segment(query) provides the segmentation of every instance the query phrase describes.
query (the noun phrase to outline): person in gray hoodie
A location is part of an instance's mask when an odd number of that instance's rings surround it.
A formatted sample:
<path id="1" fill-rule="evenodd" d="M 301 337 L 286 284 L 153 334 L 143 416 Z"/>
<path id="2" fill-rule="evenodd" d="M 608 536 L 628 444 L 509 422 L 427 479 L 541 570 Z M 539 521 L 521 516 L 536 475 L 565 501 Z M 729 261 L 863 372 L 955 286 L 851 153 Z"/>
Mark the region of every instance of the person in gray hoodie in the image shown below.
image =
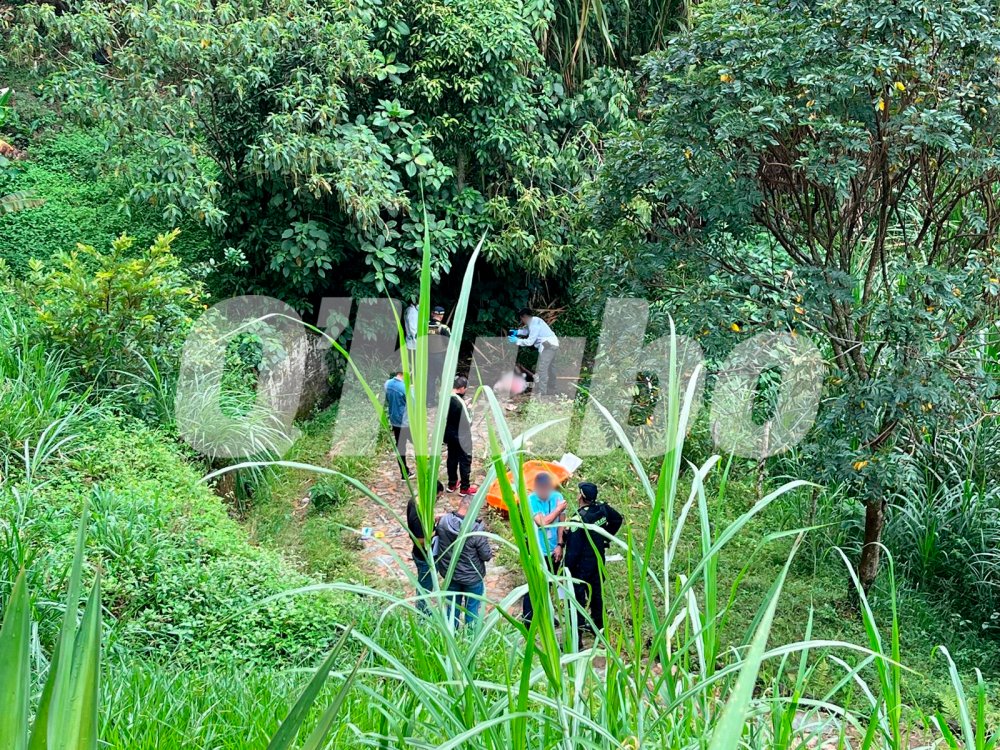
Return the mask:
<path id="1" fill-rule="evenodd" d="M 486 529 L 479 519 L 474 520 L 463 538 L 459 539 L 462 525 L 469 510 L 471 496 L 462 496 L 458 509 L 445 514 L 437 523 L 436 532 L 439 552 L 436 561 L 439 574 L 445 577 L 453 558 L 457 556 L 453 575 L 448 590 L 452 592 L 451 603 L 455 626 L 460 626 L 461 612 L 464 608 L 466 625 L 474 625 L 478 620 L 481 601 L 485 591 L 485 563 L 493 557 L 493 551 L 487 538 L 482 535 Z"/>

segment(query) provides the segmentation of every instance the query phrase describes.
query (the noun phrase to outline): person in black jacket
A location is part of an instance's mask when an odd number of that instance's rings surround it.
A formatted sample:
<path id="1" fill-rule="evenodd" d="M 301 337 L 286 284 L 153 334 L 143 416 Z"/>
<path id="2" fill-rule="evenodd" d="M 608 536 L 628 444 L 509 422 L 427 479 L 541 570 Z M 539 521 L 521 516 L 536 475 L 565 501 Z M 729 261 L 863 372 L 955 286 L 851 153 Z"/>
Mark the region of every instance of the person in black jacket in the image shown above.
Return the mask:
<path id="1" fill-rule="evenodd" d="M 453 392 L 449 404 L 444 436 L 444 442 L 448 449 L 447 460 L 448 492 L 454 492 L 457 488 L 462 496 L 470 496 L 476 493 L 478 487 L 470 484 L 472 458 L 471 429 L 468 410 L 463 399 L 469 383 L 465 376 L 457 376 L 454 381 Z M 461 480 L 459 485 L 459 475 Z"/>
<path id="2" fill-rule="evenodd" d="M 419 516 L 415 499 L 411 496 L 407 504 L 406 513 L 407 528 L 413 541 L 411 554 L 417 573 L 417 596 L 423 595 L 433 589 L 432 573 L 427 553 L 431 545 L 431 540 L 427 539 L 422 525 Z M 426 612 L 428 608 L 426 603 L 423 599 L 417 601 L 417 608 L 421 611 Z M 437 492 L 439 497 L 443 492 L 444 486 L 438 481 Z"/>
<path id="3" fill-rule="evenodd" d="M 446 355 L 450 339 L 450 329 L 444 322 L 445 308 L 439 305 L 432 307 L 427 334 L 428 368 L 427 389 L 427 404 L 431 407 L 437 405 L 438 393 L 443 372 Z"/>
<path id="4" fill-rule="evenodd" d="M 485 530 L 484 524 L 477 518 L 472 522 L 465 536 L 461 536 L 461 529 L 469 509 L 471 497 L 467 495 L 461 498 L 458 509 L 443 515 L 436 525 L 439 551 L 436 560 L 439 576 L 446 577 L 453 558 L 457 557 L 448 590 L 450 594 L 455 627 L 460 626 L 461 610 L 466 611 L 465 620 L 466 625 L 473 625 L 477 622 L 482 598 L 485 593 L 485 565 L 494 555 L 488 540 L 483 534 Z"/>
<path id="5" fill-rule="evenodd" d="M 586 527 L 597 527 L 613 537 L 618 532 L 623 522 L 623 516 L 609 505 L 598 501 L 598 487 L 592 483 L 580 483 L 579 509 L 571 520 L 583 525 L 567 529 L 564 535 L 565 552 L 564 563 L 574 580 L 574 594 L 581 607 L 585 607 L 589 601 L 591 617 L 597 629 L 604 629 L 603 574 L 606 551 L 610 543 L 607 537 Z"/>

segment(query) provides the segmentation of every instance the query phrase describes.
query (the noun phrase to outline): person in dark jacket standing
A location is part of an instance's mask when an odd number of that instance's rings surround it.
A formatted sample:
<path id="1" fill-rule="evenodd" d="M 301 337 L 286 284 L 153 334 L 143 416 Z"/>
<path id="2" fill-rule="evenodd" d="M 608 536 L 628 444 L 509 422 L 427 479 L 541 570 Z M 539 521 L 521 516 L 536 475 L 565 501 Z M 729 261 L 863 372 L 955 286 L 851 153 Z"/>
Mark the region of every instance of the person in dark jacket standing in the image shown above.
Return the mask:
<path id="1" fill-rule="evenodd" d="M 591 617 L 597 629 L 604 629 L 603 574 L 606 551 L 610 542 L 604 535 L 583 526 L 565 530 L 564 536 L 565 551 L 564 563 L 573 577 L 575 597 L 581 607 L 586 607 L 589 601 Z M 613 537 L 620 530 L 624 517 L 609 505 L 598 501 L 598 487 L 591 482 L 580 483 L 579 509 L 571 520 L 590 527 L 597 527 Z"/>
<path id="2" fill-rule="evenodd" d="M 440 383 L 443 373 L 445 359 L 450 339 L 450 329 L 444 322 L 445 308 L 440 305 L 433 307 L 428 327 L 427 349 L 428 353 L 428 377 L 427 384 L 428 388 L 427 397 L 428 406 L 436 405 Z"/>
<path id="3" fill-rule="evenodd" d="M 444 435 L 444 442 L 448 449 L 447 462 L 448 491 L 453 492 L 458 488 L 461 495 L 474 495 L 479 487 L 470 484 L 472 458 L 471 429 L 469 414 L 464 398 L 468 385 L 468 379 L 463 376 L 457 376 L 454 381 L 453 392 L 450 400 Z"/>
<path id="4" fill-rule="evenodd" d="M 417 573 L 417 596 L 422 595 L 432 590 L 433 586 L 431 568 L 427 553 L 431 546 L 431 540 L 427 540 L 419 515 L 415 498 L 411 496 L 407 504 L 406 513 L 407 527 L 413 543 L 411 554 Z M 429 609 L 425 600 L 418 600 L 417 607 L 420 611 L 425 612 Z M 443 492 L 444 486 L 438 481 L 437 488 L 438 498 Z"/>
<path id="5" fill-rule="evenodd" d="M 485 565 L 493 556 L 493 551 L 487 538 L 482 535 L 485 530 L 484 524 L 478 518 L 470 525 L 467 535 L 460 538 L 461 527 L 469 510 L 471 496 L 466 495 L 461 498 L 459 508 L 446 514 L 437 522 L 436 531 L 439 551 L 436 561 L 439 575 L 445 578 L 453 559 L 457 557 L 451 581 L 448 588 L 452 596 L 451 604 L 455 627 L 460 626 L 461 612 L 464 608 L 466 625 L 473 625 L 478 621 L 481 599 L 485 592 Z"/>

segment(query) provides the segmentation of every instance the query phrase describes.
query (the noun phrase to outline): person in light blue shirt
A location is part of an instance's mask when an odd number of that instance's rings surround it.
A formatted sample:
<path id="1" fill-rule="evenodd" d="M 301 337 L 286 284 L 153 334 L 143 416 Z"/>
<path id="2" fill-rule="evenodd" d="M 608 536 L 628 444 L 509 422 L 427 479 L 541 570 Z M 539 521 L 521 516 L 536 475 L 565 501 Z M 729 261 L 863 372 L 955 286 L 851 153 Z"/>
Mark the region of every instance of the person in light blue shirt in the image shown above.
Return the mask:
<path id="1" fill-rule="evenodd" d="M 535 491 L 528 496 L 529 507 L 535 524 L 538 541 L 546 565 L 550 571 L 556 572 L 562 558 L 562 543 L 563 527 L 554 525 L 565 519 L 566 502 L 562 494 L 554 489 L 552 478 L 549 474 L 541 473 L 535 479 Z M 533 607 L 529 595 L 525 594 L 522 600 L 522 621 L 526 624 L 530 624 L 533 614 Z"/>
<path id="2" fill-rule="evenodd" d="M 406 444 L 411 441 L 406 398 L 406 388 L 402 371 L 397 371 L 386 383 L 384 387 L 386 402 L 386 408 L 390 425 L 392 430 L 399 459 L 401 475 L 406 480 L 411 474 L 406 460 Z"/>

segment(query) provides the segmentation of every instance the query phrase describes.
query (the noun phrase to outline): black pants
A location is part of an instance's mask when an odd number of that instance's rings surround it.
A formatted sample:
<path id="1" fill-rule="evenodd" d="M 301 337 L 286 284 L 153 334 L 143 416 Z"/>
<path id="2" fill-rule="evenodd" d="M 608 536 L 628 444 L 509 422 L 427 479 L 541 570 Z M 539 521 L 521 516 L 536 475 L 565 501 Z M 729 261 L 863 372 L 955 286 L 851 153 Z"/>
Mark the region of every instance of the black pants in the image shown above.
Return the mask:
<path id="1" fill-rule="evenodd" d="M 404 479 L 409 478 L 410 470 L 407 463 L 406 454 L 406 447 L 408 442 L 411 442 L 410 427 L 401 427 L 393 425 L 392 430 L 397 451 L 398 451 L 401 463 L 400 468 L 401 474 Z"/>
<path id="2" fill-rule="evenodd" d="M 429 407 L 437 406 L 441 380 L 444 368 L 445 352 L 428 352 L 427 402 Z M 447 408 L 446 402 L 443 408 Z"/>
<path id="3" fill-rule="evenodd" d="M 530 594 L 526 593 L 522 598 L 521 604 L 522 608 L 521 620 L 526 626 L 530 626 L 533 616 L 533 606 L 530 598 Z M 551 555 L 547 555 L 545 558 L 547 568 L 554 573 L 558 571 L 560 564 L 554 561 Z"/>
<path id="4" fill-rule="evenodd" d="M 589 602 L 591 617 L 597 629 L 602 630 L 604 625 L 603 581 L 599 568 L 589 566 L 581 571 L 571 571 L 572 577 L 577 580 L 574 584 L 575 597 L 581 608 L 586 607 Z"/>
<path id="5" fill-rule="evenodd" d="M 472 456 L 463 448 L 461 439 L 457 436 L 444 438 L 448 450 L 447 461 L 447 474 L 449 487 L 455 486 L 459 481 L 459 475 L 461 478 L 460 489 L 464 491 L 470 488 L 470 483 Z"/>

